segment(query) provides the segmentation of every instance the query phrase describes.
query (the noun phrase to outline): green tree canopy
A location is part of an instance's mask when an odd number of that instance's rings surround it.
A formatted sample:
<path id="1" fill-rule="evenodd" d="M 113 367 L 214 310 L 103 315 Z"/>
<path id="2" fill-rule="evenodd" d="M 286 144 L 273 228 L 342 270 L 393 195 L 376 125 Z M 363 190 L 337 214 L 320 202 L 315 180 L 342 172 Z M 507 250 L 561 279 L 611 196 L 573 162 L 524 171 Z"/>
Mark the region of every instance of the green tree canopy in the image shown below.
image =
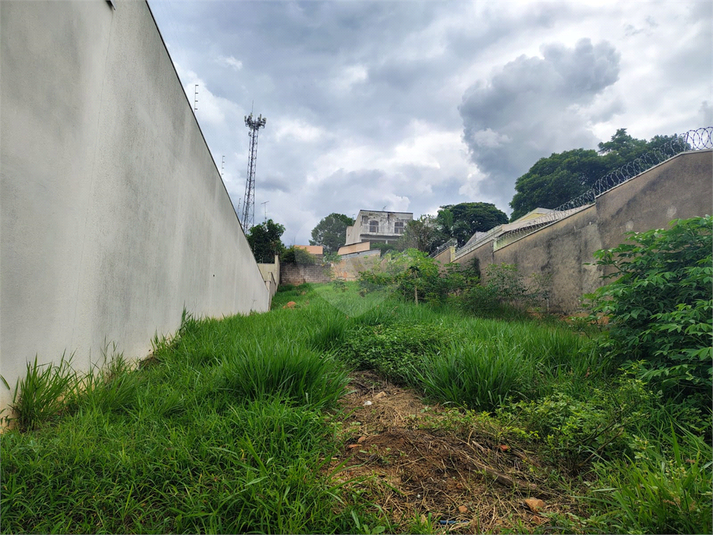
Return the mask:
<path id="1" fill-rule="evenodd" d="M 325 253 L 336 253 L 340 247 L 344 245 L 346 241 L 346 227 L 354 225 L 354 220 L 344 214 L 332 213 L 320 221 L 318 225 L 312 230 L 311 236 L 310 245 L 323 245 Z"/>
<path id="2" fill-rule="evenodd" d="M 274 256 L 279 254 L 283 251 L 284 247 L 281 241 L 281 237 L 285 230 L 284 226 L 275 222 L 271 219 L 260 224 L 253 226 L 248 232 L 246 236 L 255 258 L 258 263 L 270 263 L 274 262 Z"/>
<path id="3" fill-rule="evenodd" d="M 660 147 L 673 139 L 671 136 L 656 136 L 649 141 L 634 138 L 628 134 L 625 128 L 619 128 L 609 141 L 598 143 L 598 151 L 593 150 L 577 149 L 556 153 L 535 163 L 528 172 L 517 179 L 515 187 L 516 192 L 510 204 L 513 211 L 510 220 L 515 220 L 536 208 L 556 208 L 589 190 L 598 180 L 608 173 Z"/>
<path id="4" fill-rule="evenodd" d="M 435 250 L 439 245 L 448 239 L 438 228 L 436 222 L 436 218 L 430 215 L 422 215 L 417 219 L 409 221 L 405 227 L 404 233 L 398 241 L 397 246 L 399 250 L 414 249 L 429 254 Z"/>
<path id="5" fill-rule="evenodd" d="M 436 227 L 445 238 L 443 242 L 450 238 L 456 238 L 458 246 L 462 246 L 477 232 L 484 232 L 509 221 L 507 215 L 491 203 L 474 202 L 442 206 L 435 219 Z"/>
<path id="6" fill-rule="evenodd" d="M 542 158 L 530 168 L 528 172 L 517 179 L 515 187 L 516 193 L 509 205 L 514 209 L 510 219 L 515 220 L 536 208 L 555 208 L 584 193 L 600 178 L 612 169 L 612 157 L 600 156 L 595 150 L 575 149 L 561 153 L 553 153 L 550 157 Z"/>

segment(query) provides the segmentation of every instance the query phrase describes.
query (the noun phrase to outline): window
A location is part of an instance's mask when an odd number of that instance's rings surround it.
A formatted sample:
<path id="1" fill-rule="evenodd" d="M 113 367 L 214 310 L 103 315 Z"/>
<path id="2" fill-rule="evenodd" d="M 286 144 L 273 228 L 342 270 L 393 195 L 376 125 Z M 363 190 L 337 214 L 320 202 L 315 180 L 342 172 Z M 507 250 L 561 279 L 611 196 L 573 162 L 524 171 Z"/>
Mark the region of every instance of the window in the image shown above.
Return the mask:
<path id="1" fill-rule="evenodd" d="M 404 232 L 404 222 L 400 221 L 398 221 L 394 223 L 394 228 L 395 234 L 403 234 Z"/>
<path id="2" fill-rule="evenodd" d="M 369 222 L 369 232 L 373 234 L 378 233 L 379 231 L 379 225 L 378 221 L 373 220 Z"/>
<path id="3" fill-rule="evenodd" d="M 362 225 L 366 225 L 368 221 L 368 216 L 362 216 Z"/>

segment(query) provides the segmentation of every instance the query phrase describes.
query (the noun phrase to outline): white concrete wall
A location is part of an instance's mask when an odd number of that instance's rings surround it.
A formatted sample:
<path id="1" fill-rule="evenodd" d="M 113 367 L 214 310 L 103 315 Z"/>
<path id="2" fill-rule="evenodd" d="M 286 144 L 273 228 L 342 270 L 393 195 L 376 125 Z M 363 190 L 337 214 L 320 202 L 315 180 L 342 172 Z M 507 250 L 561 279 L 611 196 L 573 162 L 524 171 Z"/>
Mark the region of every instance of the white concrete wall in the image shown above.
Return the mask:
<path id="1" fill-rule="evenodd" d="M 13 386 L 28 360 L 38 355 L 41 362 L 58 360 L 64 351 L 75 354 L 74 365 L 85 369 L 99 358 L 106 342 L 116 342 L 127 358 L 147 355 L 152 336 L 175 333 L 184 307 L 200 317 L 268 310 L 270 298 L 226 191 L 145 1 L 115 0 L 116 11 L 105 0 L 32 2 L 3 0 L 0 9 L 0 372 Z M 9 392 L 0 387 L 0 406 L 9 402 Z"/>

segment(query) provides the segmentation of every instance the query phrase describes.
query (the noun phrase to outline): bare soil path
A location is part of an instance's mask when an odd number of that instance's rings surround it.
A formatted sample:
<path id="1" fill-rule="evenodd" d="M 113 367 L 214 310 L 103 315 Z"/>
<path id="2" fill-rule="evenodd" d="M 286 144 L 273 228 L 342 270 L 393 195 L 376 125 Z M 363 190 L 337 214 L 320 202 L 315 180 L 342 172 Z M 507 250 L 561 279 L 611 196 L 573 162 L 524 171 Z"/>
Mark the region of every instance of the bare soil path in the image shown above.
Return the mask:
<path id="1" fill-rule="evenodd" d="M 548 513 L 569 511 L 575 506 L 571 498 L 553 488 L 549 481 L 549 471 L 535 455 L 512 444 L 508 444 L 494 425 L 489 426 L 487 417 L 480 425 L 458 411 L 435 405 L 427 405 L 412 391 L 387 382 L 375 373 L 366 371 L 353 373 L 348 393 L 342 401 L 346 414 L 341 439 L 344 445 L 342 457 L 334 459 L 334 464 L 346 462 L 345 478 L 364 477 L 358 485 L 369 500 L 381 507 L 395 522 L 428 522 L 439 532 L 476 533 L 507 531 L 530 532 L 549 522 Z"/>

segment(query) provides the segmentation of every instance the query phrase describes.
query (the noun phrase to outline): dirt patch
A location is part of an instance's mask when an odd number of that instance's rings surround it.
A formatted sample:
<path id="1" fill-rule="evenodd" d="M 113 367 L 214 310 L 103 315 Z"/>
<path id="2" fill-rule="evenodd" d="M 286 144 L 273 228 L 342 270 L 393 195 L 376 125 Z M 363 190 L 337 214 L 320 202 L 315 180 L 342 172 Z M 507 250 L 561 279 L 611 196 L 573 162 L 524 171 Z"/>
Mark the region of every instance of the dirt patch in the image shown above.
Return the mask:
<path id="1" fill-rule="evenodd" d="M 335 459 L 335 463 L 346 462 L 343 478 L 363 478 L 357 483 L 368 499 L 379 506 L 399 525 L 404 526 L 410 522 L 429 522 L 437 531 L 459 533 L 497 532 L 504 530 L 530 531 L 549 522 L 548 513 L 570 511 L 574 505 L 568 497 L 547 485 L 547 471 L 534 455 L 512 444 L 501 443 L 496 433 L 470 425 L 458 425 L 456 411 L 439 406 L 428 406 L 413 392 L 387 382 L 372 372 L 357 372 L 352 375 L 349 394 L 343 399 L 343 407 L 347 413 L 341 438 L 344 448 L 341 458 Z M 529 507 L 526 499 L 537 499 L 538 508 Z"/>

